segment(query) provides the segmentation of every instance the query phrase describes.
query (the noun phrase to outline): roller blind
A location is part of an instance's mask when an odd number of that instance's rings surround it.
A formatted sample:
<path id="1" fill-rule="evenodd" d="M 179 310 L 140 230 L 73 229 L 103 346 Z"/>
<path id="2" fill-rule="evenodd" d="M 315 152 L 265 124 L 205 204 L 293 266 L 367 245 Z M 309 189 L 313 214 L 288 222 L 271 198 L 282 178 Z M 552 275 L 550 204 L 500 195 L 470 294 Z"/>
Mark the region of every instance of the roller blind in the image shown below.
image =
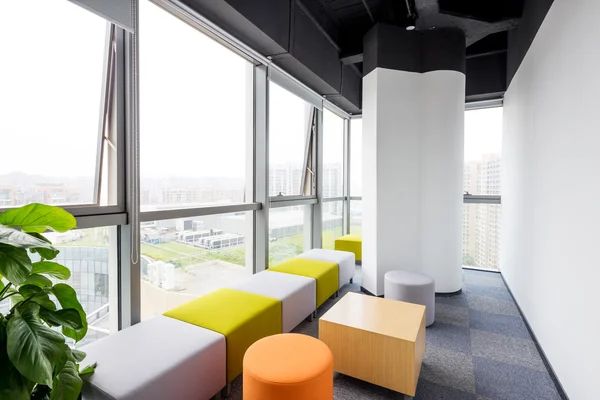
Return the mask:
<path id="1" fill-rule="evenodd" d="M 68 0 L 88 10 L 125 29 L 129 31 L 133 32 L 133 25 L 132 2 L 137 0 Z"/>

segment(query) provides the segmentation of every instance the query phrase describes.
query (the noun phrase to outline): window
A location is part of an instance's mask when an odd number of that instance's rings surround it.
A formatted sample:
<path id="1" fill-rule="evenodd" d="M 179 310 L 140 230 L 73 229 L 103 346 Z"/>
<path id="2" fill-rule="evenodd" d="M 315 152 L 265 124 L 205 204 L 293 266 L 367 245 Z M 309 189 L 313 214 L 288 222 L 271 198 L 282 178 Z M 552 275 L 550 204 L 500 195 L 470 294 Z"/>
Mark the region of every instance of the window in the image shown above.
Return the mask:
<path id="1" fill-rule="evenodd" d="M 197 297 L 228 285 L 252 273 L 251 261 L 251 251 L 248 238 L 252 233 L 252 212 L 241 212 L 240 213 L 209 215 L 190 218 L 144 222 L 141 226 L 141 277 L 141 296 L 142 320 L 161 314 Z"/>
<path id="2" fill-rule="evenodd" d="M 350 200 L 350 234 L 362 235 L 362 200 Z"/>
<path id="3" fill-rule="evenodd" d="M 295 206 L 272 208 L 269 211 L 269 266 L 275 265 L 292 258 L 300 254 L 311 247 L 310 242 L 311 237 L 310 230 L 311 225 L 310 220 L 312 216 L 312 205 L 300 205 Z"/>
<path id="4" fill-rule="evenodd" d="M 339 198 L 344 196 L 344 120 L 325 108 L 323 115 L 323 178 L 322 191 L 323 195 L 322 218 L 322 225 L 323 229 L 322 238 L 322 248 L 333 249 L 334 245 L 335 239 L 343 235 L 343 215 L 344 201 L 327 201 L 328 198 Z"/>
<path id="5" fill-rule="evenodd" d="M 106 84 L 104 79 L 107 27 L 105 20 L 68 1 L 31 0 L 27 2 L 9 1 L 0 3 L 0 15 L 5 16 L 0 27 L 0 40 L 4 62 L 0 63 L 0 136 L 9 140 L 11 151 L 4 151 L 0 160 L 0 207 L 18 206 L 36 202 L 57 205 L 92 204 L 114 204 L 108 196 L 100 196 L 99 192 L 101 167 L 102 153 L 98 151 L 101 128 L 101 102 L 103 88 Z M 117 143 L 111 143 L 113 150 Z"/>
<path id="6" fill-rule="evenodd" d="M 362 197 L 362 119 L 352 119 L 350 123 L 350 149 L 351 153 L 350 160 L 350 197 Z"/>
<path id="7" fill-rule="evenodd" d="M 464 192 L 473 195 L 501 195 L 502 134 L 502 107 L 465 111 L 465 153 L 463 183 Z"/>
<path id="8" fill-rule="evenodd" d="M 253 124 L 253 65 L 202 33 L 148 1 L 140 1 L 141 34 L 140 63 L 141 91 L 140 106 L 141 168 L 141 211 L 195 207 L 252 201 L 246 198 L 246 187 L 252 187 L 251 169 L 247 164 L 251 159 Z"/>
<path id="9" fill-rule="evenodd" d="M 335 239 L 336 239 L 344 235 L 343 226 L 343 215 L 344 201 L 325 201 L 323 205 L 323 217 L 322 224 L 323 228 L 322 237 L 322 249 L 334 249 Z"/>
<path id="10" fill-rule="evenodd" d="M 314 169 L 312 165 L 312 145 L 316 123 L 316 109 L 308 103 L 274 83 L 269 82 L 269 196 L 288 196 L 311 195 L 314 191 L 310 183 L 314 182 Z"/>
<path id="11" fill-rule="evenodd" d="M 501 216 L 501 205 L 489 204 L 464 204 L 463 209 L 463 226 L 462 230 L 463 265 L 486 269 L 499 270 L 499 264 L 500 222 Z"/>
<path id="12" fill-rule="evenodd" d="M 104 227 L 76 230 L 65 233 L 50 232 L 44 234 L 60 252 L 54 261 L 63 265 L 71 271 L 71 278 L 66 282 L 73 287 L 82 306 L 87 315 L 88 325 L 88 333 L 82 341 L 77 343 L 78 347 L 99 339 L 116 330 L 117 323 L 116 280 L 117 265 L 116 246 L 111 246 L 111 239 L 116 236 L 116 227 Z M 114 289 L 110 284 L 114 281 Z"/>

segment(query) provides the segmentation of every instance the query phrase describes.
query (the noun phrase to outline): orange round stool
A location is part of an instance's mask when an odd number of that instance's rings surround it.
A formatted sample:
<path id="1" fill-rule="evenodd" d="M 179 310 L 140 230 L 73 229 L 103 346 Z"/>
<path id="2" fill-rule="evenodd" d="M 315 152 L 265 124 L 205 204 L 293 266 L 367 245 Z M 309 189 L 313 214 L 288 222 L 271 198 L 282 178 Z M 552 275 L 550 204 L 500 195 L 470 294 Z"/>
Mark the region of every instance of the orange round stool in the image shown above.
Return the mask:
<path id="1" fill-rule="evenodd" d="M 261 339 L 253 344 L 246 352 L 243 361 L 243 400 L 333 400 L 333 356 L 326 344 L 310 336 L 298 334 L 280 334 Z"/>

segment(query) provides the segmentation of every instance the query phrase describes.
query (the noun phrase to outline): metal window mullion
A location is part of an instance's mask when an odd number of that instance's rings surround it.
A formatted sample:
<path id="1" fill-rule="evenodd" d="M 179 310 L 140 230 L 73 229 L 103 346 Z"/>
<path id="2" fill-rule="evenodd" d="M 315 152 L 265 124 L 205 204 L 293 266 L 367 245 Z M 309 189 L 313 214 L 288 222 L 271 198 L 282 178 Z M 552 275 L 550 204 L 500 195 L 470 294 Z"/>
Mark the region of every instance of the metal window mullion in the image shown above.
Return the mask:
<path id="1" fill-rule="evenodd" d="M 141 286 L 140 223 L 139 219 L 140 213 L 139 178 L 140 169 L 139 158 L 139 102 L 138 97 L 139 89 L 138 76 L 139 72 L 138 57 L 138 34 L 119 29 L 117 33 L 117 49 L 124 62 L 124 69 L 123 80 L 118 83 L 123 85 L 123 106 L 125 122 L 125 173 L 124 181 L 125 207 L 128 217 L 127 225 L 120 226 L 118 231 L 119 259 L 119 328 L 123 329 L 141 321 Z M 137 0 L 133 0 L 132 4 L 133 12 L 134 32 L 137 32 L 138 20 Z"/>
<path id="2" fill-rule="evenodd" d="M 140 213 L 140 222 L 150 222 L 154 221 L 167 220 L 196 217 L 210 215 L 228 214 L 237 212 L 256 211 L 261 209 L 262 207 L 261 203 L 239 203 L 237 204 L 190 208 L 166 210 L 154 211 L 146 211 Z"/>
<path id="3" fill-rule="evenodd" d="M 501 195 L 463 195 L 463 203 L 466 204 L 501 204 Z"/>
<path id="4" fill-rule="evenodd" d="M 313 205 L 318 203 L 318 202 L 317 198 L 312 198 L 308 197 L 303 199 L 291 200 L 272 202 L 270 202 L 269 207 L 271 209 L 276 208 L 280 208 L 296 206 L 303 205 Z"/>
<path id="5" fill-rule="evenodd" d="M 323 197 L 323 138 L 324 132 L 323 115 L 323 111 L 317 109 L 316 120 L 315 139 L 314 143 L 313 156 L 316 182 L 315 193 L 317 202 L 312 207 L 311 248 L 322 248 L 322 231 L 323 205 L 322 201 Z"/>
<path id="6" fill-rule="evenodd" d="M 344 149 L 343 166 L 343 191 L 344 201 L 342 209 L 343 209 L 343 231 L 346 235 L 350 233 L 350 198 L 351 170 L 350 166 L 351 158 L 351 128 L 350 119 L 344 119 L 344 136 L 343 145 Z"/>
<path id="7" fill-rule="evenodd" d="M 253 274 L 262 271 L 268 266 L 269 236 L 269 189 L 268 185 L 269 163 L 268 129 L 269 95 L 268 71 L 266 66 L 261 65 L 254 67 L 254 152 L 253 156 L 254 168 L 254 182 L 253 201 L 262 207 L 254 212 L 254 257 Z"/>

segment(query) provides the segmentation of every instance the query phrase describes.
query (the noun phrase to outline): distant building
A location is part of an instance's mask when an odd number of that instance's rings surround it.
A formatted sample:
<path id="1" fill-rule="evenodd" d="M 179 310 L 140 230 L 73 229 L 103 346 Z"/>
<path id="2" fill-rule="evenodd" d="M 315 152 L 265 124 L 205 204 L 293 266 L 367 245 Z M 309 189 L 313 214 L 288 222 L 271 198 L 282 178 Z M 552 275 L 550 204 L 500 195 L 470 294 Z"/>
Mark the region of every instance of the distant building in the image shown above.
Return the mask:
<path id="1" fill-rule="evenodd" d="M 463 262 L 480 268 L 499 269 L 499 253 L 501 206 L 485 204 L 464 204 L 462 241 L 463 247 Z M 497 154 L 487 154 L 479 161 L 468 162 L 464 164 L 463 187 L 465 192 L 478 195 L 501 195 L 501 156 Z"/>

